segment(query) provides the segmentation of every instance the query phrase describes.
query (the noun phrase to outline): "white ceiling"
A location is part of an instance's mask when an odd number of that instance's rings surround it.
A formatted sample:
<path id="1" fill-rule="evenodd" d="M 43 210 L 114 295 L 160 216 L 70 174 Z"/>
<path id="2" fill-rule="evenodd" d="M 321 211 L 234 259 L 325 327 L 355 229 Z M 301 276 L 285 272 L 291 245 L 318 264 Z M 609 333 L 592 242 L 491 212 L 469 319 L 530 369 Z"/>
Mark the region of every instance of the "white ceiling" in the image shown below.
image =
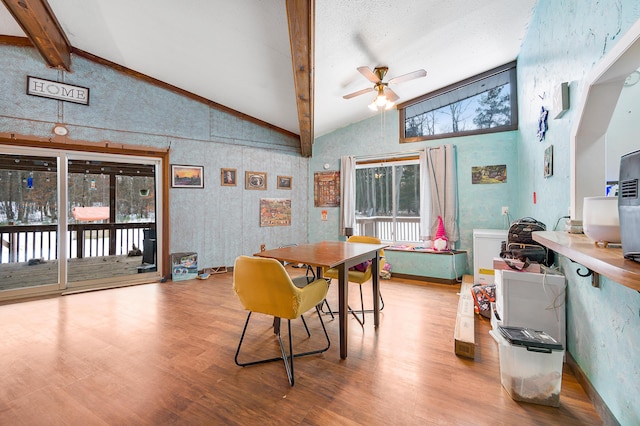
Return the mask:
<path id="1" fill-rule="evenodd" d="M 193 93 L 299 135 L 285 0 L 48 0 L 72 46 Z M 516 59 L 537 0 L 316 0 L 315 39 L 315 85 L 314 120 L 316 137 L 375 115 L 367 106 L 375 96 L 373 92 L 348 100 L 341 98 L 345 94 L 372 86 L 357 70 L 357 66 L 389 66 L 389 72 L 385 80 L 422 68 L 427 71 L 427 77 L 392 87 L 402 102 Z M 0 2 L 0 35 L 25 36 L 23 31 Z"/>

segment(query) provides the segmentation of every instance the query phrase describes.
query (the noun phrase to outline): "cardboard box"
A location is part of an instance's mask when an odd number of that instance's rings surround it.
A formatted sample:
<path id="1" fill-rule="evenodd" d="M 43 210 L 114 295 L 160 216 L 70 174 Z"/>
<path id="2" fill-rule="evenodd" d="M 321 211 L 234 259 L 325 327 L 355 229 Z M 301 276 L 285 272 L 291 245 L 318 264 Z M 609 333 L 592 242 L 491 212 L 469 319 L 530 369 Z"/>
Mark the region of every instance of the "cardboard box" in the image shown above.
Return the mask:
<path id="1" fill-rule="evenodd" d="M 196 278 L 198 274 L 197 259 L 197 253 L 193 252 L 183 252 L 179 253 L 171 253 L 171 261 L 172 281 L 182 281 Z"/>
<path id="2" fill-rule="evenodd" d="M 522 269 L 524 262 L 516 259 L 508 259 L 508 261 L 514 265 L 518 269 L 513 269 L 507 264 L 503 258 L 493 258 L 493 266 L 494 270 L 505 270 L 526 272 L 541 273 L 540 264 L 536 263 L 532 263 L 526 268 Z"/>

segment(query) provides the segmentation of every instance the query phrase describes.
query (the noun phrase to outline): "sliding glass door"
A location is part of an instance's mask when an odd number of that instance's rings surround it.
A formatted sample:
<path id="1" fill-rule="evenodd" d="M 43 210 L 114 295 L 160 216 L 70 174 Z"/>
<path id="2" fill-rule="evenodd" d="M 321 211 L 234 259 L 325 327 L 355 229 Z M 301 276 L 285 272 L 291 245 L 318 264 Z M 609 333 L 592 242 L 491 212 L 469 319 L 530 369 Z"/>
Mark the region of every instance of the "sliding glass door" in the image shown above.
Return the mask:
<path id="1" fill-rule="evenodd" d="M 126 281 L 149 280 L 139 274 L 157 274 L 157 195 L 156 166 L 160 166 L 150 159 L 97 154 L 67 155 L 67 196 L 66 209 L 68 221 L 67 282 L 69 288 L 111 285 Z"/>
<path id="2" fill-rule="evenodd" d="M 0 147 L 0 299 L 6 298 L 2 291 L 16 292 L 73 291 L 154 281 L 160 277 L 161 266 L 157 255 L 161 234 L 160 218 L 161 193 L 161 159 L 152 158 L 12 147 Z"/>

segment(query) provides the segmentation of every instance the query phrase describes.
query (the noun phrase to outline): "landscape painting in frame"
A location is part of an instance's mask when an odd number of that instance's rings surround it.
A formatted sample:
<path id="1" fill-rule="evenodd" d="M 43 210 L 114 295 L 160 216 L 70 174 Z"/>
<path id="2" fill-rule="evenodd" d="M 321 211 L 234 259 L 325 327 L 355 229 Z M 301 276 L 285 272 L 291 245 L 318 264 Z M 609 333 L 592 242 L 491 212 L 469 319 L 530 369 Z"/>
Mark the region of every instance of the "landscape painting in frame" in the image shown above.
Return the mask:
<path id="1" fill-rule="evenodd" d="M 179 188 L 204 188 L 203 170 L 203 166 L 174 165 L 171 165 L 171 186 Z"/>
<path id="2" fill-rule="evenodd" d="M 291 188 L 292 181 L 292 177 L 290 176 L 277 176 L 277 188 L 280 189 L 285 189 L 290 190 Z"/>
<path id="3" fill-rule="evenodd" d="M 507 183 L 507 174 L 506 165 L 493 165 L 489 166 L 472 166 L 472 184 L 490 184 Z"/>
<path id="4" fill-rule="evenodd" d="M 291 225 L 291 199 L 260 199 L 260 227 L 287 226 Z"/>

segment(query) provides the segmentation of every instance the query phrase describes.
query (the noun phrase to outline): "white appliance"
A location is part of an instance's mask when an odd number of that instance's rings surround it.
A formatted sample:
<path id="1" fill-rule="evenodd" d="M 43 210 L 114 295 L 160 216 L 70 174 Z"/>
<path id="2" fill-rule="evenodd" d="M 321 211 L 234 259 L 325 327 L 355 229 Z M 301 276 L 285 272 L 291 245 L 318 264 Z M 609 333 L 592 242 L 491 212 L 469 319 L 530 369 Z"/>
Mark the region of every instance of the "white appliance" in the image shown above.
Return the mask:
<path id="1" fill-rule="evenodd" d="M 502 242 L 507 240 L 507 230 L 491 229 L 473 229 L 473 249 L 474 283 L 487 285 L 494 283 L 494 278 L 493 259 L 499 256 L 501 249 Z"/>
<path id="2" fill-rule="evenodd" d="M 499 325 L 531 328 L 538 331 L 543 331 L 558 341 L 566 350 L 565 323 L 565 299 L 566 281 L 564 275 L 544 267 L 542 273 L 534 273 L 505 270 L 495 270 L 496 300 L 492 311 L 491 324 L 495 331 Z"/>

